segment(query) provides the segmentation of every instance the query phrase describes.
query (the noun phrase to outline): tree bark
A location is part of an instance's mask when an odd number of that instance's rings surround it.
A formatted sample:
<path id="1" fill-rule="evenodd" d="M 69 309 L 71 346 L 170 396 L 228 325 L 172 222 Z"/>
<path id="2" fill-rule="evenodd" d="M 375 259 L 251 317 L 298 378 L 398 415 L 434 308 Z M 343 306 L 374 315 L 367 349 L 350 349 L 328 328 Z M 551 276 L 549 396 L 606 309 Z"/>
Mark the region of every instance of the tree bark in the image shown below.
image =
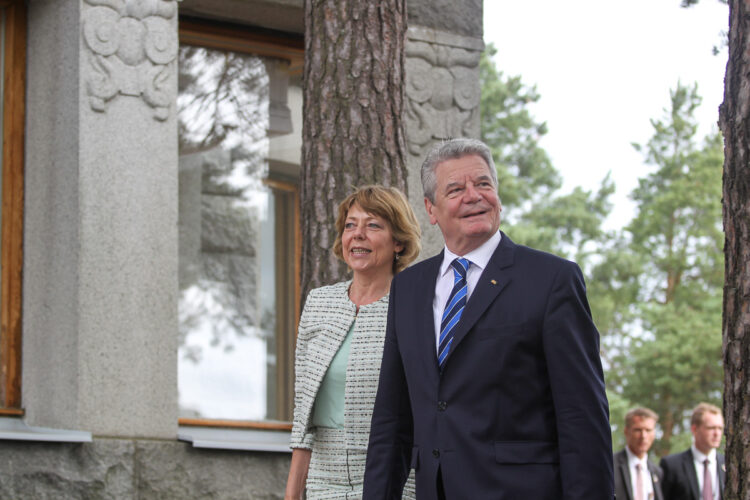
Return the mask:
<path id="1" fill-rule="evenodd" d="M 338 261 L 331 251 L 336 235 L 334 224 L 338 205 L 354 188 L 367 184 L 381 184 L 406 190 L 406 146 L 402 120 L 404 77 L 404 50 L 406 26 L 406 0 L 305 0 L 305 37 L 304 102 L 301 190 L 302 259 L 301 270 L 301 285 L 303 302 L 310 289 L 342 280 L 347 276 L 346 265 Z"/>
<path id="2" fill-rule="evenodd" d="M 745 500 L 750 498 L 750 399 L 748 371 L 750 360 L 750 126 L 750 28 L 750 0 L 730 0 L 729 59 L 726 70 L 724 102 L 720 111 L 720 123 L 725 143 L 725 156 L 723 176 L 723 219 L 725 235 L 725 282 L 723 308 L 723 358 L 725 375 L 724 384 L 724 413 L 726 421 L 726 455 L 727 479 L 724 498 L 728 500 Z"/>

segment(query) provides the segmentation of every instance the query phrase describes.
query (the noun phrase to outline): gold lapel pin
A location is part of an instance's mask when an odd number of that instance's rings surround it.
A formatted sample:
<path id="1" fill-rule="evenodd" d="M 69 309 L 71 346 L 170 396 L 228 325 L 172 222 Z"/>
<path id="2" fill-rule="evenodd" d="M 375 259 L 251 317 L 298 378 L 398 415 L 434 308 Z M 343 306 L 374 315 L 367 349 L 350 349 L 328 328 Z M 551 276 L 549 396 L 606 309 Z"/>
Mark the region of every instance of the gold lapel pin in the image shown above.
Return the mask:
<path id="1" fill-rule="evenodd" d="M 492 286 L 493 285 L 497 285 L 497 281 L 493 279 L 491 281 Z"/>

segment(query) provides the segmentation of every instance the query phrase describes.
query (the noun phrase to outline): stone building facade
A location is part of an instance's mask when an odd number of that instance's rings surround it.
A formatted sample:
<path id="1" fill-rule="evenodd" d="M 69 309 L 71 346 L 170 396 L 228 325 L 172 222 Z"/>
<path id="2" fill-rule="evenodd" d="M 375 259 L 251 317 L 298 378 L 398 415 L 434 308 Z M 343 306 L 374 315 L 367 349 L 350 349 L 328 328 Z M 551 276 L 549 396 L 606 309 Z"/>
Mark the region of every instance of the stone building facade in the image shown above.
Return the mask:
<path id="1" fill-rule="evenodd" d="M 296 234 L 302 110 L 303 4 L 301 0 L 2 0 L 5 65 L 16 64 L 23 85 L 8 86 L 12 68 L 5 67 L 4 97 L 2 330 L 0 343 L 0 498 L 142 498 L 282 498 L 289 461 L 288 438 L 296 298 Z M 479 135 L 479 59 L 482 48 L 482 0 L 408 0 L 405 124 L 408 139 L 410 199 L 423 224 L 425 254 L 433 254 L 443 243 L 424 215 L 418 169 L 427 146 L 442 137 Z M 24 182 L 18 217 L 9 215 L 13 164 Z M 5 255 L 15 247 L 23 248 L 17 262 Z M 20 122 L 7 119 L 22 102 Z M 21 141 L 22 149 L 8 152 L 12 140 Z"/>

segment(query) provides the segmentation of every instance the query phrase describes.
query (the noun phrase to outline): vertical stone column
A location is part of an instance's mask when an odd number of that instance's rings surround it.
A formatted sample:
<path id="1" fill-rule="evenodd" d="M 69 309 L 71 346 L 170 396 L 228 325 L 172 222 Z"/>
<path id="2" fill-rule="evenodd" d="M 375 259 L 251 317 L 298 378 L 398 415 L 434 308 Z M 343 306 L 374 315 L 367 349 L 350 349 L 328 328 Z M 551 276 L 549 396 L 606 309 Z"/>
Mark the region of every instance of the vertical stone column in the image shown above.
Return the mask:
<path id="1" fill-rule="evenodd" d="M 426 152 L 436 141 L 458 137 L 480 137 L 479 107 L 481 94 L 479 79 L 479 61 L 484 45 L 481 38 L 463 36 L 425 27 L 414 26 L 409 28 L 407 33 L 406 56 L 405 123 L 409 154 L 408 163 L 408 185 L 410 201 L 420 221 L 423 233 L 421 258 L 432 256 L 443 247 L 443 239 L 437 227 L 430 225 L 424 207 L 420 175 L 420 168 Z"/>
<path id="2" fill-rule="evenodd" d="M 26 198 L 23 331 L 23 403 L 29 424 L 90 431 L 99 436 L 175 438 L 177 429 L 177 353 L 178 232 L 177 228 L 178 166 L 176 102 L 177 0 L 128 1 L 112 0 L 33 0 L 29 8 Z"/>

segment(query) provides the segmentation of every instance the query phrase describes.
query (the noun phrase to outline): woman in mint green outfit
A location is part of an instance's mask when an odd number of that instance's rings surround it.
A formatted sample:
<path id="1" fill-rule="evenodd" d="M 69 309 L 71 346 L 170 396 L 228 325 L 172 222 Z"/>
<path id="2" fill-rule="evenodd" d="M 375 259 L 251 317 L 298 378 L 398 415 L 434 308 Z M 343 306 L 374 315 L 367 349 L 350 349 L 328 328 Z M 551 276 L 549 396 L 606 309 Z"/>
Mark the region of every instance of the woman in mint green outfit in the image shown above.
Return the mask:
<path id="1" fill-rule="evenodd" d="M 353 273 L 351 280 L 315 289 L 308 295 L 299 325 L 295 363 L 295 404 L 291 443 L 293 451 L 285 499 L 301 499 L 304 490 L 308 499 L 361 499 L 371 416 L 377 391 L 387 317 L 388 295 L 393 275 L 403 269 L 417 257 L 420 247 L 420 230 L 414 214 L 402 193 L 394 188 L 367 186 L 357 190 L 340 204 L 336 223 L 337 237 L 333 250 L 336 256 L 344 260 Z M 405 486 L 403 498 L 415 498 L 412 480 Z"/>

